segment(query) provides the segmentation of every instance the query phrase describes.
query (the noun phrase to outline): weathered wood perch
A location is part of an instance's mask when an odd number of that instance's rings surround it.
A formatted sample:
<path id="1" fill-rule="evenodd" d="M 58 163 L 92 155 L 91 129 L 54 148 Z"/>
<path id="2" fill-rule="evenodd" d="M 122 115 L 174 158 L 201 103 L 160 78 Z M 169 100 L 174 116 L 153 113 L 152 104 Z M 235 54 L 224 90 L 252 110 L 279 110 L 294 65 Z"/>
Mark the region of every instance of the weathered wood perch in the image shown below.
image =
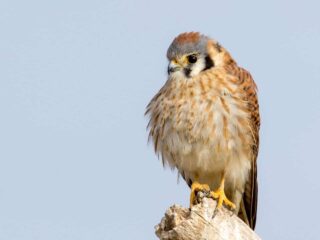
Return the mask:
<path id="1" fill-rule="evenodd" d="M 234 240 L 232 239 L 241 240 L 258 240 L 260 239 L 257 234 L 250 229 L 246 224 L 230 211 L 225 208 L 216 209 L 216 201 L 210 198 L 203 198 L 200 203 L 192 207 L 191 209 L 176 205 L 171 206 L 166 212 L 160 223 L 155 228 L 156 235 L 162 240 Z"/>

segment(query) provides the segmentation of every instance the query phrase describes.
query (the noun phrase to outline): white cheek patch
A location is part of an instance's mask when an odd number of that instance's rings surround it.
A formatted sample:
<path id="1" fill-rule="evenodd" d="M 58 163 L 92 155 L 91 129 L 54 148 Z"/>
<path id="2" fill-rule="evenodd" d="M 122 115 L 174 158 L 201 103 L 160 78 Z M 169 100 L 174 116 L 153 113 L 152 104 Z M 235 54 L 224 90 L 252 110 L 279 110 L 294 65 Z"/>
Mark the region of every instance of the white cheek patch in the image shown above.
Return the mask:
<path id="1" fill-rule="evenodd" d="M 204 58 L 199 58 L 197 62 L 192 66 L 190 76 L 193 77 L 199 74 L 204 69 L 206 65 L 205 60 Z"/>

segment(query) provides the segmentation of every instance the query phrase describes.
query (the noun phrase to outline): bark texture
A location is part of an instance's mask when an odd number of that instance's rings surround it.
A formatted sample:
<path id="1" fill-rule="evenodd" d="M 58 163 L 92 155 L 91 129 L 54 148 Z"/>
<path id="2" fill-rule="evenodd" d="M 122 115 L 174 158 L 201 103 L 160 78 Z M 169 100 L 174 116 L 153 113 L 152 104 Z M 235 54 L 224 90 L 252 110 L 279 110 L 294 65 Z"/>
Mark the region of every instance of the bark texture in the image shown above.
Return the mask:
<path id="1" fill-rule="evenodd" d="M 258 240 L 260 239 L 257 234 L 253 231 L 240 219 L 230 211 L 225 208 L 216 209 L 216 201 L 210 198 L 203 198 L 200 203 L 192 207 L 191 210 L 178 205 L 171 206 L 166 212 L 160 223 L 155 228 L 156 235 L 162 240 L 240 240 Z"/>

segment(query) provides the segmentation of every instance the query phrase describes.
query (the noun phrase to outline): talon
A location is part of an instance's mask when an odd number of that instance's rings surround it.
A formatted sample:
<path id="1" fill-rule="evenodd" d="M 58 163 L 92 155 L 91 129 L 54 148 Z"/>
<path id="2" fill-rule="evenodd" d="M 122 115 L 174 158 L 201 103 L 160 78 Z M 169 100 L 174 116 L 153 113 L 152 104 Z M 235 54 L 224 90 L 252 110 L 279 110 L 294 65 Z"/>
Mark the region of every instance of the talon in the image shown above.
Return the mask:
<path id="1" fill-rule="evenodd" d="M 198 182 L 193 182 L 191 186 L 190 203 L 190 208 L 194 205 L 196 204 L 197 194 L 198 191 L 209 192 L 210 192 L 210 189 L 208 185 L 206 184 L 201 184 Z"/>
<path id="2" fill-rule="evenodd" d="M 217 191 L 213 191 L 212 190 L 211 195 L 213 198 L 218 200 L 217 208 L 221 208 L 223 204 L 224 204 L 232 209 L 234 209 L 236 208 L 235 204 L 230 201 L 226 196 L 224 190 L 219 188 Z"/>
<path id="3" fill-rule="evenodd" d="M 236 208 L 235 204 L 230 201 L 225 194 L 224 187 L 224 176 L 221 181 L 220 187 L 215 191 L 211 191 L 210 194 L 213 198 L 218 200 L 217 208 L 221 208 L 224 203 L 228 208 L 229 206 L 232 210 L 236 209 Z"/>

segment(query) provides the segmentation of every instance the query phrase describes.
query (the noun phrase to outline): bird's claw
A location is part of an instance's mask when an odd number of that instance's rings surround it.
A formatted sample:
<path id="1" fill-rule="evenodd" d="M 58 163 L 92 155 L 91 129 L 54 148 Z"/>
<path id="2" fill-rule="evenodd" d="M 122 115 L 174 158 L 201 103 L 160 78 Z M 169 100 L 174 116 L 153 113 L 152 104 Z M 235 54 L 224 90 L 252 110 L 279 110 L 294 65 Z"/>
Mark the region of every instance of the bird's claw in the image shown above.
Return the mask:
<path id="1" fill-rule="evenodd" d="M 224 205 L 228 207 L 232 210 L 235 210 L 236 208 L 235 204 L 230 201 L 226 196 L 224 191 L 225 190 L 220 188 L 216 191 L 212 191 L 210 192 L 210 196 L 218 201 L 217 208 L 221 208 L 223 204 Z"/>
<path id="2" fill-rule="evenodd" d="M 209 197 L 210 195 L 210 189 L 208 185 L 206 184 L 201 184 L 197 182 L 194 182 L 191 187 L 190 202 L 190 208 L 194 205 L 198 203 L 199 203 L 199 199 L 201 199 L 205 197 Z"/>

